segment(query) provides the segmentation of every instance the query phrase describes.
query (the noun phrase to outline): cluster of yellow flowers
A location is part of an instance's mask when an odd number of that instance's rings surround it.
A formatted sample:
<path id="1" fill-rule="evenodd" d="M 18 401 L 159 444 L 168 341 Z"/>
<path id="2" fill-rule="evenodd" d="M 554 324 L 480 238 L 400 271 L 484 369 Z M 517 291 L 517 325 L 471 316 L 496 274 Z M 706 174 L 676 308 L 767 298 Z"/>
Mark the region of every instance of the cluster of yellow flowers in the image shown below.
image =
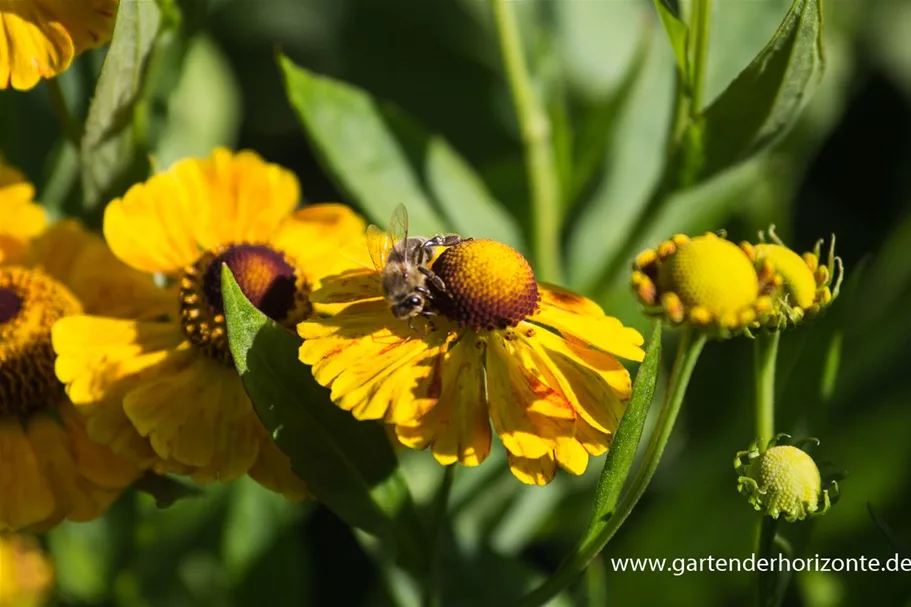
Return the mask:
<path id="1" fill-rule="evenodd" d="M 95 517 L 144 470 L 188 475 L 198 482 L 229 481 L 244 475 L 292 499 L 305 498 L 306 490 L 257 417 L 235 369 L 227 343 L 219 270 L 228 265 L 251 304 L 304 338 L 299 355 L 338 405 L 361 419 L 382 419 L 405 446 L 430 449 L 442 464 L 478 465 L 490 453 L 491 425 L 508 450 L 511 469 L 523 482 L 549 483 L 558 465 L 577 475 L 585 469 L 589 457 L 606 451 L 630 393 L 630 374 L 614 356 L 642 360 L 642 335 L 608 316 L 591 300 L 537 281 L 524 258 L 508 246 L 485 240 L 468 240 L 445 251 L 433 265 L 449 286 L 451 307 L 431 320 L 394 317 L 365 245 L 365 221 L 343 204 L 313 204 L 296 211 L 300 189 L 293 174 L 250 153 L 218 149 L 207 159 L 187 159 L 137 185 L 105 207 L 102 239 L 69 220 L 48 227 L 30 186 L 14 169 L 4 167 L 0 184 L 0 522 L 0 529 L 48 528 L 63 519 L 84 520 Z"/>

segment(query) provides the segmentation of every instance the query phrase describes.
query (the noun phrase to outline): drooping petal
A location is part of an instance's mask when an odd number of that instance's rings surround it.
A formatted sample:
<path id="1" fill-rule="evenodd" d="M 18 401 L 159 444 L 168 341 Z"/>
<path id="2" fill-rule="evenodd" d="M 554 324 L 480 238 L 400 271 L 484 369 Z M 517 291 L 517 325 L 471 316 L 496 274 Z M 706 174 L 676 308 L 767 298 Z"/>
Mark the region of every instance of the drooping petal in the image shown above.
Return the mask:
<path id="1" fill-rule="evenodd" d="M 118 0 L 33 0 L 40 4 L 46 17 L 52 17 L 54 21 L 59 21 L 72 39 L 77 55 L 88 49 L 102 45 L 110 40 L 118 7 Z"/>
<path id="2" fill-rule="evenodd" d="M 57 409 L 64 430 L 70 442 L 75 469 L 90 482 L 102 488 L 117 490 L 124 488 L 136 479 L 140 473 L 138 466 L 134 463 L 117 456 L 107 447 L 89 439 L 84 426 L 84 421 L 79 415 L 72 404 L 64 401 Z"/>
<path id="3" fill-rule="evenodd" d="M 505 340 L 501 334 L 491 333 L 488 339 L 486 362 L 487 378 L 491 420 L 496 431 L 507 450 L 514 455 L 534 459 L 540 458 L 555 448 L 555 439 L 560 436 L 572 436 L 575 413 L 570 403 L 560 392 L 541 381 L 522 360 L 524 353 Z"/>
<path id="4" fill-rule="evenodd" d="M 39 465 L 37 457 L 18 420 L 14 419 L 0 419 L 0 531 L 21 529 L 40 522 L 50 517 L 54 510 L 55 504 L 54 494 Z"/>
<path id="5" fill-rule="evenodd" d="M 547 370 L 552 385 L 558 385 L 563 394 L 568 398 L 579 415 L 589 424 L 602 433 L 613 433 L 617 428 L 625 408 L 621 400 L 629 397 L 630 381 L 628 371 L 610 354 L 583 348 L 575 349 L 561 337 L 537 326 L 529 336 L 521 331 L 517 331 L 520 343 L 532 352 L 535 364 L 542 370 Z"/>
<path id="6" fill-rule="evenodd" d="M 553 284 L 539 282 L 539 288 L 540 302 L 542 306 L 558 308 L 563 311 L 586 315 L 600 316 L 604 315 L 603 309 L 595 302 L 583 296 Z"/>
<path id="7" fill-rule="evenodd" d="M 76 52 L 73 41 L 63 24 L 56 20 L 47 18 L 37 1 L 24 2 L 20 0 L 3 0 L 0 4 L 0 89 L 13 88 L 19 90 L 30 90 L 43 78 L 51 78 L 68 69 Z"/>
<path id="8" fill-rule="evenodd" d="M 65 518 L 76 521 L 86 521 L 98 517 L 119 494 L 121 488 L 115 489 L 99 487 L 82 475 L 74 459 L 72 442 L 65 429 L 57 420 L 45 415 L 32 416 L 28 422 L 27 437 L 31 443 L 40 467 L 51 488 L 55 498 L 55 507 L 53 513 L 40 524 L 40 528 L 49 528 Z"/>
<path id="9" fill-rule="evenodd" d="M 542 304 L 536 314 L 527 320 L 551 327 L 560 332 L 567 341 L 586 347 L 591 346 L 619 357 L 639 362 L 644 359 L 644 350 L 640 347 L 644 342 L 642 335 L 633 328 L 623 326 L 621 322 L 615 318 L 608 316 L 587 315 L 568 312 L 560 308 Z"/>
<path id="10" fill-rule="evenodd" d="M 484 461 L 489 454 L 491 446 L 491 430 L 488 418 L 488 407 L 483 364 L 483 346 L 479 345 L 476 334 L 467 335 L 460 341 L 446 351 L 442 361 L 442 384 L 438 401 L 426 414 L 413 422 L 396 425 L 396 435 L 402 443 L 413 448 L 424 448 L 429 445 L 436 460 L 444 466 L 458 462 L 467 466 L 475 466 Z"/>
<path id="11" fill-rule="evenodd" d="M 515 477 L 525 484 L 529 484 L 541 486 L 547 485 L 555 476 L 557 467 L 553 452 L 547 452 L 538 458 L 520 457 L 508 452 L 508 461 L 510 469 Z"/>
<path id="12" fill-rule="evenodd" d="M 195 356 L 187 360 L 186 365 L 163 376 L 144 383 L 126 395 L 123 404 L 124 411 L 138 432 L 149 439 L 151 445 L 159 457 L 197 468 L 224 482 L 246 474 L 257 457 L 258 445 L 251 423 L 259 423 L 248 400 L 239 398 L 238 393 L 243 394 L 243 388 L 235 371 L 207 358 Z"/>

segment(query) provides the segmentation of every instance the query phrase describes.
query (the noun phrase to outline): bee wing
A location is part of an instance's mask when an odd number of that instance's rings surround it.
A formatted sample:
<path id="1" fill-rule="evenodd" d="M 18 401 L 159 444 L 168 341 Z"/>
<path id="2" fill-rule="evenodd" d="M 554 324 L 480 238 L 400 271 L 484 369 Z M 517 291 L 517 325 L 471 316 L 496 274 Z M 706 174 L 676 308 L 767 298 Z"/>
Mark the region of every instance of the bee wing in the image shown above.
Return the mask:
<path id="1" fill-rule="evenodd" d="M 386 265 L 389 254 L 393 247 L 393 240 L 390 235 L 375 225 L 372 224 L 368 226 L 366 236 L 366 242 L 369 255 L 377 271 L 382 273 Z"/>
<path id="2" fill-rule="evenodd" d="M 394 210 L 389 223 L 388 232 L 394 244 L 407 239 L 409 229 L 409 225 L 407 209 L 403 204 L 399 203 Z"/>

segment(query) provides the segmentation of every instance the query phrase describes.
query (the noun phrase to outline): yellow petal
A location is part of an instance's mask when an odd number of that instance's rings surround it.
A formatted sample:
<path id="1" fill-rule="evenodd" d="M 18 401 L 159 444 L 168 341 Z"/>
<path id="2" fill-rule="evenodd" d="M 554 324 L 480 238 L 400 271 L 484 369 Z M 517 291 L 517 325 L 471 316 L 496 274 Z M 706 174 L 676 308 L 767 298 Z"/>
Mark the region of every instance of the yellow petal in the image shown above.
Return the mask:
<path id="1" fill-rule="evenodd" d="M 531 484 L 540 486 L 547 485 L 554 477 L 556 473 L 556 462 L 552 452 L 548 452 L 541 456 L 536 458 L 519 457 L 510 453 L 508 455 L 508 461 L 510 469 L 516 478 L 526 484 Z"/>
<path id="2" fill-rule="evenodd" d="M 0 531 L 21 529 L 46 519 L 54 512 L 55 500 L 51 488 L 39 466 L 37 459 L 31 445 L 18 421 L 11 419 L 0 419 Z"/>
<path id="3" fill-rule="evenodd" d="M 603 351 L 634 361 L 641 362 L 644 357 L 644 352 L 640 346 L 644 343 L 644 338 L 635 329 L 623 326 L 615 317 L 579 314 L 542 303 L 535 315 L 529 318 L 530 321 L 541 323 L 559 331 L 567 341 L 583 346 L 592 346 Z"/>
<path id="4" fill-rule="evenodd" d="M 580 442 L 576 438 L 558 437 L 555 452 L 556 460 L 560 467 L 574 475 L 580 475 L 584 473 L 586 469 L 588 461 L 588 453 Z"/>
<path id="5" fill-rule="evenodd" d="M 159 457 L 197 468 L 213 480 L 230 480 L 246 473 L 257 457 L 258 445 L 255 423 L 259 423 L 245 394 L 239 378 L 234 370 L 201 356 L 193 356 L 185 366 L 162 377 L 144 383 L 126 395 L 123 404 L 124 410 L 138 432 L 147 438 Z"/>
<path id="6" fill-rule="evenodd" d="M 140 471 L 136 464 L 117 456 L 107 447 L 89 439 L 84 426 L 84 422 L 71 403 L 64 402 L 57 408 L 66 433 L 71 443 L 73 461 L 80 474 L 99 487 L 118 490 L 130 485 L 139 476 Z"/>
<path id="7" fill-rule="evenodd" d="M 616 431 L 625 408 L 620 399 L 629 397 L 629 372 L 609 354 L 592 350 L 579 351 L 572 348 L 562 338 L 542 328 L 536 328 L 530 337 L 522 331 L 518 331 L 520 342 L 534 354 L 534 362 L 540 367 L 550 370 L 549 383 L 559 386 L 561 391 L 570 401 L 578 414 L 589 424 L 605 434 Z M 594 355 L 597 359 L 588 359 L 588 353 Z M 623 387 L 623 392 L 618 391 L 617 386 Z"/>
<path id="8" fill-rule="evenodd" d="M 101 45 L 110 40 L 118 6 L 118 0 L 38 0 L 45 14 L 54 20 L 60 22 L 73 40 L 76 54 Z"/>
<path id="9" fill-rule="evenodd" d="M 130 268 L 113 255 L 102 238 L 86 231 L 76 220 L 60 221 L 35 240 L 29 251 L 27 263 L 41 268 L 70 288 L 80 301 L 86 313 L 141 320 L 156 318 L 166 314 L 176 315 L 178 300 L 176 289 L 165 290 L 156 286 L 151 275 Z"/>
<path id="10" fill-rule="evenodd" d="M 280 493 L 287 498 L 294 501 L 299 501 L 307 498 L 309 494 L 303 481 L 293 472 L 289 458 L 266 436 L 264 436 L 259 450 L 259 457 L 249 471 L 249 476 L 258 483 L 268 489 Z"/>
<path id="11" fill-rule="evenodd" d="M 66 517 L 75 521 L 89 521 L 101 515 L 119 493 L 121 488 L 110 489 L 97 486 L 82 475 L 74 459 L 72 442 L 67 432 L 56 419 L 42 415 L 36 415 L 29 420 L 27 434 L 45 477 L 51 486 L 55 497 L 55 510 L 48 520 L 43 522 L 41 528 L 47 528 Z"/>
<path id="12" fill-rule="evenodd" d="M 493 333 L 489 335 L 486 362 L 488 391 L 490 404 L 490 415 L 494 428 L 507 450 L 514 455 L 535 459 L 540 458 L 554 449 L 556 436 L 572 436 L 575 414 L 571 405 L 561 393 L 546 384 L 524 366 L 520 353 L 499 334 Z"/>
<path id="13" fill-rule="evenodd" d="M 68 68 L 75 54 L 73 41 L 63 25 L 58 21 L 50 19 L 43 15 L 37 2 L 28 2 L 4 0 L 0 5 L 0 90 L 9 87 L 19 90 L 27 90 L 32 88 L 43 78 L 52 78 Z"/>
<path id="14" fill-rule="evenodd" d="M 311 204 L 299 210 L 282 221 L 270 242 L 286 254 L 295 260 L 297 266 L 303 270 L 311 280 L 340 272 L 349 267 L 351 263 L 339 254 L 340 249 L 352 241 L 364 246 L 366 221 L 343 204 Z"/>
<path id="15" fill-rule="evenodd" d="M 469 334 L 446 352 L 442 366 L 442 386 L 437 404 L 422 417 L 413 422 L 396 426 L 396 434 L 402 442 L 413 448 L 422 448 L 429 444 L 436 460 L 444 466 L 458 462 L 467 466 L 475 466 L 484 461 L 489 454 L 491 443 L 491 434 L 482 357 L 483 350 L 479 349 L 475 334 Z"/>
<path id="16" fill-rule="evenodd" d="M 0 156 L 0 216 L 4 217 L 0 225 L 0 263 L 18 263 L 30 241 L 46 228 L 46 217 L 43 207 L 33 202 L 34 188 L 19 171 L 5 164 Z M 2 71 L 2 43 L 0 43 L 0 71 Z M 0 30 L 0 39 L 4 36 Z"/>
<path id="17" fill-rule="evenodd" d="M 542 306 L 554 307 L 564 311 L 591 316 L 603 316 L 604 313 L 601 307 L 593 301 L 583 296 L 553 284 L 539 282 L 539 288 L 540 302 Z"/>

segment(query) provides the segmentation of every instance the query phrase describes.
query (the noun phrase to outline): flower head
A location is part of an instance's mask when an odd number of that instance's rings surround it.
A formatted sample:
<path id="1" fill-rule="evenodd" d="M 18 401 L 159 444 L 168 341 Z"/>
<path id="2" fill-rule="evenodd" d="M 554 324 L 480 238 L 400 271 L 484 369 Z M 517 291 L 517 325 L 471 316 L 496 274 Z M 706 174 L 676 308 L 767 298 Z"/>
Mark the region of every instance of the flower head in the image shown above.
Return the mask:
<path id="1" fill-rule="evenodd" d="M 770 297 L 770 309 L 763 315 L 762 324 L 770 328 L 780 328 L 796 324 L 806 316 L 815 316 L 830 305 L 838 295 L 844 272 L 841 259 L 834 254 L 835 238 L 831 240 L 826 264 L 820 264 L 823 240 L 817 241 L 813 251 L 799 255 L 784 244 L 777 236 L 772 225 L 769 230 L 770 243 L 765 242 L 764 234 L 760 233 L 761 242 L 757 244 L 741 243 L 741 247 L 753 261 L 765 284 L 764 292 Z"/>
<path id="2" fill-rule="evenodd" d="M 589 455 L 600 455 L 608 448 L 630 393 L 630 375 L 615 356 L 641 362 L 643 338 L 586 298 L 554 286 L 537 282 L 527 260 L 506 244 L 483 240 L 464 240 L 447 248 L 424 268 L 432 304 L 429 314 L 410 319 L 396 318 L 384 296 L 382 277 L 366 258 L 363 246 L 346 253 L 349 269 L 325 280 L 311 295 L 315 315 L 297 326 L 303 340 L 299 359 L 310 366 L 317 381 L 330 388 L 333 401 L 359 419 L 378 419 L 392 425 L 399 441 L 410 448 L 429 448 L 440 464 L 478 465 L 489 455 L 493 428 L 508 452 L 510 469 L 523 483 L 546 484 L 554 477 L 557 465 L 577 475 L 586 469 Z"/>
<path id="3" fill-rule="evenodd" d="M 12 88 L 20 90 L 32 89 L 40 80 L 54 77 L 67 69 L 75 57 L 84 51 L 101 45 L 110 40 L 119 0 L 0 0 L 0 84 L 0 89 Z"/>
<path id="4" fill-rule="evenodd" d="M 148 275 L 162 273 L 171 283 L 161 291 L 168 308 L 154 318 L 133 316 L 122 319 L 85 315 L 68 318 L 54 326 L 53 340 L 58 353 L 57 374 L 86 421 L 90 436 L 143 466 L 192 475 L 197 482 L 228 481 L 247 474 L 264 486 L 296 499 L 305 496 L 304 484 L 292 473 L 287 457 L 274 445 L 249 401 L 228 349 L 220 284 L 221 266 L 227 263 L 247 297 L 265 314 L 291 328 L 310 314 L 309 291 L 338 264 L 335 250 L 346 240 L 363 234 L 364 222 L 344 205 L 311 205 L 295 212 L 300 186 L 291 172 L 266 162 L 254 153 L 217 149 L 208 159 L 188 159 L 134 187 L 106 207 L 103 230 L 113 253 L 130 266 Z"/>
<path id="5" fill-rule="evenodd" d="M 44 604 L 54 580 L 53 567 L 42 551 L 38 541 L 32 536 L 16 534 L 0 534 L 0 607 L 37 607 Z"/>
<path id="6" fill-rule="evenodd" d="M 55 357 L 51 344 L 52 326 L 59 320 L 84 311 L 114 314 L 156 309 L 154 283 L 115 260 L 100 238 L 85 232 L 77 222 L 63 222 L 46 229 L 43 218 L 22 195 L 24 188 L 0 188 L 0 216 L 13 218 L 17 223 L 3 223 L 4 234 L 0 243 L 0 309 L 0 531 L 27 528 L 46 529 L 66 518 L 79 521 L 95 518 L 139 475 L 139 468 L 88 438 L 84 422 L 77 414 L 54 373 Z M 0 174 L 10 175 L 9 169 L 0 169 Z"/>
<path id="7" fill-rule="evenodd" d="M 833 482 L 824 490 L 821 474 L 813 458 L 799 447 L 806 443 L 819 443 L 813 438 L 795 445 L 778 444 L 780 440 L 788 435 L 783 434 L 773 439 L 765 449 L 760 449 L 758 442 L 754 442 L 747 451 L 739 452 L 735 458 L 735 469 L 738 474 L 738 491 L 746 496 L 755 509 L 776 519 L 781 515 L 790 523 L 813 515 L 826 513 L 831 504 L 830 489 L 837 497 L 837 485 Z"/>
<path id="8" fill-rule="evenodd" d="M 638 255 L 633 266 L 632 287 L 648 313 L 661 316 L 676 324 L 688 322 L 720 337 L 726 337 L 749 329 L 771 305 L 768 297 L 762 294 L 760 280 L 748 256 L 735 244 L 713 233 L 691 238 L 678 234 L 655 249 L 646 250 Z"/>

